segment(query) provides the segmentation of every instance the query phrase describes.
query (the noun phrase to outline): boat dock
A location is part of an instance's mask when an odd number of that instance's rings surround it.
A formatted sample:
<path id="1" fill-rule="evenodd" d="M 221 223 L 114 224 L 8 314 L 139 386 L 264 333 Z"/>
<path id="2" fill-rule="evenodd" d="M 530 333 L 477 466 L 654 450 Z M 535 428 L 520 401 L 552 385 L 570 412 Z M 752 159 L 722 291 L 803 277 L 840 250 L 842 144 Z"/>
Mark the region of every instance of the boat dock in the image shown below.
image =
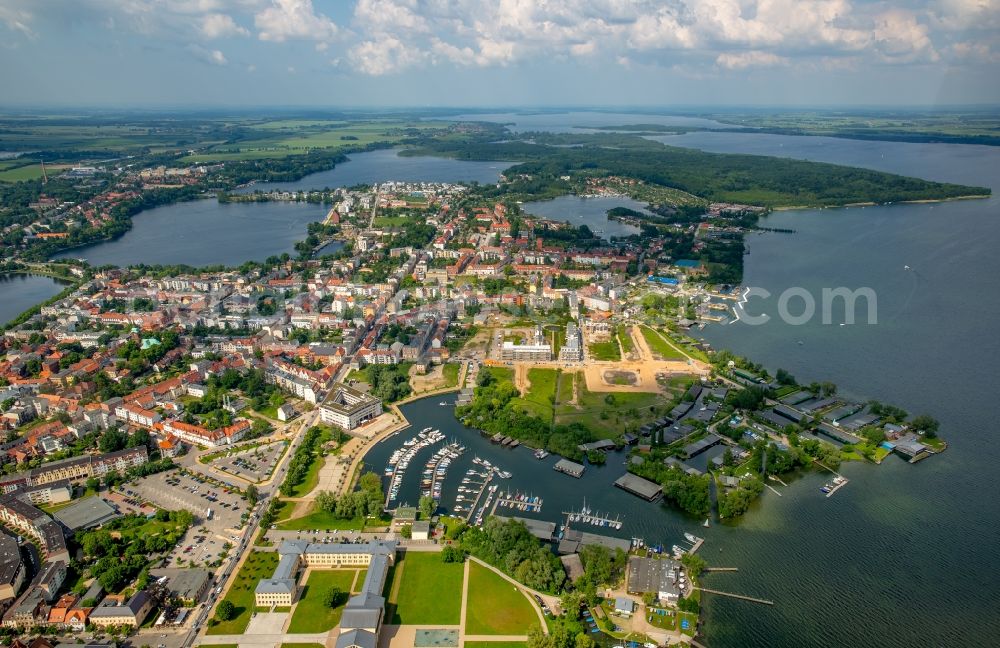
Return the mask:
<path id="1" fill-rule="evenodd" d="M 583 508 L 579 511 L 563 511 L 562 513 L 566 518 L 565 526 L 569 526 L 571 522 L 588 524 L 599 527 L 605 527 L 615 529 L 621 529 L 623 522 L 620 517 L 612 518 L 606 517 L 599 513 L 591 511 L 584 502 Z"/>
<path id="2" fill-rule="evenodd" d="M 703 545 L 705 540 L 702 538 L 696 537 L 694 542 L 692 543 L 692 547 L 687 551 L 693 554 L 697 552 L 701 547 Z"/>
<path id="3" fill-rule="evenodd" d="M 847 484 L 849 480 L 845 478 L 840 478 L 840 481 L 835 480 L 834 486 L 826 495 L 827 498 L 831 497 L 835 492 Z"/>
<path id="4" fill-rule="evenodd" d="M 543 498 L 522 493 L 513 493 L 509 492 L 497 494 L 496 507 L 507 507 L 522 511 L 540 513 L 542 508 Z"/>
<path id="5" fill-rule="evenodd" d="M 694 587 L 693 589 L 703 592 L 747 601 L 767 605 L 774 605 L 773 601 L 753 597 L 739 594 L 719 591 L 702 587 Z"/>
<path id="6" fill-rule="evenodd" d="M 837 491 L 848 483 L 849 479 L 845 477 L 836 471 L 821 463 L 817 460 L 814 460 L 816 464 L 834 474 L 835 476 L 832 485 L 826 484 L 821 490 L 825 493 L 827 498 L 831 497 Z"/>
<path id="7" fill-rule="evenodd" d="M 468 512 L 465 515 L 466 522 L 471 523 L 475 515 L 481 499 L 488 489 L 493 477 L 493 472 L 489 471 L 474 498 Z"/>
<path id="8" fill-rule="evenodd" d="M 738 571 L 738 567 L 707 567 L 702 571 L 709 572 L 734 572 Z"/>

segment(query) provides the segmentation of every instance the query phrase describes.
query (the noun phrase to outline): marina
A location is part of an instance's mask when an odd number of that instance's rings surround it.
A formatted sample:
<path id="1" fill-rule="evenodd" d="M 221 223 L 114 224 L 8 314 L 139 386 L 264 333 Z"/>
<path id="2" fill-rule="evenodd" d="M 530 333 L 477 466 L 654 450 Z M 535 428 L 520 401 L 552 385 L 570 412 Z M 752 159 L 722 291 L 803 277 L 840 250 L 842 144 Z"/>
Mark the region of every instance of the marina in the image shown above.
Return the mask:
<path id="1" fill-rule="evenodd" d="M 588 524 L 599 527 L 607 527 L 613 529 L 621 529 L 623 524 L 622 520 L 618 517 L 613 518 L 607 517 L 608 514 L 603 515 L 588 508 L 585 499 L 583 505 L 579 511 L 563 511 L 563 514 L 566 518 L 566 527 L 571 523 L 577 523 Z"/>
<path id="2" fill-rule="evenodd" d="M 383 474 L 389 478 L 385 507 L 390 509 L 390 504 L 398 499 L 402 482 L 410 463 L 421 450 L 431 446 L 443 440 L 445 436 L 438 430 L 427 427 L 403 443 L 403 447 L 394 451 L 388 460 Z"/>

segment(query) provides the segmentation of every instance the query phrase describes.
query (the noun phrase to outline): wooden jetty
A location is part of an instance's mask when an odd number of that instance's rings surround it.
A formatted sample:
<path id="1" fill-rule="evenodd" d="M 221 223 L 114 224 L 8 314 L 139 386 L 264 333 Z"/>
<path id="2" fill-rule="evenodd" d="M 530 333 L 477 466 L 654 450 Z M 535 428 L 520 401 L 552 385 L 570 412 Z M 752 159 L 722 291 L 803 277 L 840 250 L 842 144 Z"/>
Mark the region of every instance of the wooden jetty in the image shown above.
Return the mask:
<path id="1" fill-rule="evenodd" d="M 709 572 L 734 572 L 738 571 L 738 567 L 707 567 L 702 571 Z"/>
<path id="2" fill-rule="evenodd" d="M 715 590 L 702 587 L 694 587 L 694 589 L 704 592 L 756 603 L 768 605 L 774 605 L 774 602 L 769 600 L 757 598 L 749 596 Z"/>

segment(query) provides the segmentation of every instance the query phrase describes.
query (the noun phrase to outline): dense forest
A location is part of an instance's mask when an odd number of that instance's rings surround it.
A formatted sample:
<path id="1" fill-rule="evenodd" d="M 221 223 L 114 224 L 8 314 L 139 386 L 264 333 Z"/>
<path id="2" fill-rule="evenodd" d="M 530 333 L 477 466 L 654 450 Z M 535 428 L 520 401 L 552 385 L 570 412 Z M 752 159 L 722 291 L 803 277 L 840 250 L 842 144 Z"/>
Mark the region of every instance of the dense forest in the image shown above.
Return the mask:
<path id="1" fill-rule="evenodd" d="M 526 181 L 580 174 L 597 176 L 615 174 L 678 189 L 714 201 L 745 203 L 773 207 L 804 206 L 831 206 L 867 202 L 881 203 L 990 194 L 989 188 L 934 182 L 865 169 L 775 157 L 707 153 L 699 150 L 667 146 L 635 136 L 620 134 L 598 134 L 594 135 L 527 133 L 497 141 L 494 129 L 487 128 L 479 135 L 467 138 L 426 138 L 413 153 L 432 154 L 471 160 L 516 160 L 521 162 L 505 171 L 505 176 Z"/>

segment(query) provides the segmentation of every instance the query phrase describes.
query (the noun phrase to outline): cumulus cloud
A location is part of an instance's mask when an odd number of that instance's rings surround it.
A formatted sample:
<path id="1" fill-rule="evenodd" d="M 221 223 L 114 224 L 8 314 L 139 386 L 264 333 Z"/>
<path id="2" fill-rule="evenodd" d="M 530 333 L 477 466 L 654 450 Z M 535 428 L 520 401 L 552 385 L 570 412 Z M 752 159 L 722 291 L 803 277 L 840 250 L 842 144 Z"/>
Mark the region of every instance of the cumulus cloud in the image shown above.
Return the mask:
<path id="1" fill-rule="evenodd" d="M 922 61 L 935 61 L 940 58 L 930 38 L 927 25 L 920 23 L 912 12 L 899 9 L 893 9 L 876 16 L 873 35 L 875 48 L 880 57 L 887 62 L 896 62 L 900 63 Z"/>
<path id="2" fill-rule="evenodd" d="M 327 16 L 316 13 L 311 0 L 272 0 L 272 5 L 255 14 L 254 21 L 261 40 L 280 42 L 288 40 L 326 40 L 336 36 L 339 30 L 336 24 Z"/>
<path id="3" fill-rule="evenodd" d="M 212 65 L 224 66 L 228 64 L 228 61 L 223 53 L 217 49 L 209 49 L 193 44 L 188 46 L 187 50 L 199 60 Z"/>
<path id="4" fill-rule="evenodd" d="M 719 67 L 732 70 L 738 70 L 753 67 L 769 67 L 788 64 L 789 60 L 787 58 L 778 56 L 770 52 L 758 51 L 747 51 L 736 53 L 722 53 L 716 59 L 716 63 Z"/>
<path id="5" fill-rule="evenodd" d="M 200 33 L 206 38 L 211 39 L 235 36 L 248 36 L 250 31 L 236 23 L 232 17 L 226 14 L 218 13 L 209 13 L 202 17 Z"/>

